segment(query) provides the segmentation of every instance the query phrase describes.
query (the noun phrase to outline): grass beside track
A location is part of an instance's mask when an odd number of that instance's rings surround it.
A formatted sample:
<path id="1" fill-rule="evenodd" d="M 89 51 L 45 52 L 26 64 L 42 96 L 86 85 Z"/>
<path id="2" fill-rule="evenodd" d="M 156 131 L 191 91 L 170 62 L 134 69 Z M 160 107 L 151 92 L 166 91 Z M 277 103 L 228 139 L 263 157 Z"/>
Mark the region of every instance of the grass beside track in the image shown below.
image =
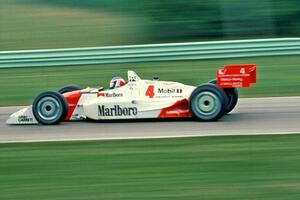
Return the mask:
<path id="1" fill-rule="evenodd" d="M 25 199 L 35 200 L 60 199 L 96 199 L 178 199 L 208 199 L 213 200 L 217 199 L 228 200 L 236 199 L 293 200 L 300 198 L 300 135 L 246 136 L 212 137 L 169 139 L 161 139 L 110 141 L 69 142 L 11 144 L 0 144 L 0 199 L 12 200 Z"/>
<path id="2" fill-rule="evenodd" d="M 64 48 L 112 45 L 128 44 L 129 42 L 134 44 L 147 42 L 149 29 L 143 25 L 146 21 L 141 17 L 139 18 L 126 12 L 111 12 L 98 10 L 69 7 L 67 6 L 57 6 L 44 3 L 39 3 L 34 0 L 0 0 L 0 51 L 9 50 L 34 49 Z"/>
<path id="3" fill-rule="evenodd" d="M 127 69 L 133 69 L 144 79 L 150 79 L 157 74 L 161 80 L 171 80 L 193 85 L 199 85 L 215 77 L 215 69 L 227 64 L 250 63 L 257 63 L 257 84 L 254 84 L 252 88 L 248 89 L 240 89 L 240 97 L 256 97 L 279 96 L 295 96 L 300 95 L 300 56 L 277 56 L 275 57 L 262 57 L 227 59 L 192 61 L 161 62 L 141 63 L 112 64 L 100 65 L 75 66 L 55 67 L 20 68 L 10 69 L 0 69 L 0 106 L 10 105 L 31 104 L 38 93 L 48 90 L 57 90 L 65 85 L 74 83 L 84 87 L 91 86 L 102 86 L 107 87 L 110 79 L 114 76 L 122 76 L 127 79 Z"/>

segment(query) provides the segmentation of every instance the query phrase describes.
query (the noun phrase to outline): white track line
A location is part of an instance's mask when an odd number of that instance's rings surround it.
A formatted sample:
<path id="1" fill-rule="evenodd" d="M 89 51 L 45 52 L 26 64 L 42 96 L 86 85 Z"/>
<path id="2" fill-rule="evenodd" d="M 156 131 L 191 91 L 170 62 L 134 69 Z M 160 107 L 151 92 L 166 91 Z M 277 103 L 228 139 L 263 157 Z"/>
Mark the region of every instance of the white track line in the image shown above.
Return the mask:
<path id="1" fill-rule="evenodd" d="M 0 144 L 19 143 L 31 143 L 52 142 L 65 142 L 86 141 L 98 141 L 119 140 L 132 140 L 153 139 L 165 139 L 180 138 L 184 138 L 205 137 L 209 137 L 230 136 L 255 136 L 262 135 L 260 136 L 267 135 L 285 135 L 300 134 L 300 132 L 274 132 L 270 133 L 253 133 L 233 134 L 211 134 L 191 135 L 184 135 L 164 136 L 142 136 L 122 137 L 112 137 L 96 138 L 98 137 L 92 138 L 82 138 L 62 139 L 54 139 L 26 140 L 18 140 L 0 141 Z"/>

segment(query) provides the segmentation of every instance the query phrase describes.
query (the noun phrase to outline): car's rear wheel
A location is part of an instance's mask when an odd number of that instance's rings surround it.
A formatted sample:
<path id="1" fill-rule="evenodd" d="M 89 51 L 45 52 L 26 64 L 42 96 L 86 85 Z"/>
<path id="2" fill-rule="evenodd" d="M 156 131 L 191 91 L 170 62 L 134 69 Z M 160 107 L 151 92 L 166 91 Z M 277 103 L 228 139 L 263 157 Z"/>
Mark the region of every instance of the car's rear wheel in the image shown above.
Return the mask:
<path id="1" fill-rule="evenodd" d="M 80 86 L 76 85 L 68 85 L 58 90 L 59 93 L 62 94 L 69 92 L 76 91 L 77 90 L 81 90 L 82 88 Z"/>
<path id="2" fill-rule="evenodd" d="M 234 109 L 237 104 L 238 100 L 238 92 L 236 88 L 226 88 L 228 89 L 224 89 L 224 90 L 227 95 L 229 102 L 228 100 L 228 104 L 226 108 L 225 114 L 228 114 L 229 113 Z"/>
<path id="3" fill-rule="evenodd" d="M 222 90 L 215 85 L 210 83 L 209 83 L 198 86 L 194 91 L 193 91 L 190 97 L 190 110 L 195 118 L 204 121 L 214 121 L 218 119 L 223 116 L 227 103 L 228 100 L 226 95 L 223 90 Z"/>
<path id="4" fill-rule="evenodd" d="M 225 88 L 223 89 L 226 94 L 228 98 L 228 103 L 226 107 L 224 115 L 225 114 L 227 114 L 233 110 L 237 104 L 238 100 L 238 90 L 235 88 Z M 209 83 L 216 84 L 216 79 L 212 79 L 214 80 L 209 81 Z"/>
<path id="5" fill-rule="evenodd" d="M 55 91 L 48 91 L 38 95 L 35 99 L 32 106 L 33 114 L 37 121 L 43 124 L 47 125 L 56 124 L 60 122 L 65 119 L 66 116 L 68 111 L 68 105 L 64 97 L 59 93 Z"/>

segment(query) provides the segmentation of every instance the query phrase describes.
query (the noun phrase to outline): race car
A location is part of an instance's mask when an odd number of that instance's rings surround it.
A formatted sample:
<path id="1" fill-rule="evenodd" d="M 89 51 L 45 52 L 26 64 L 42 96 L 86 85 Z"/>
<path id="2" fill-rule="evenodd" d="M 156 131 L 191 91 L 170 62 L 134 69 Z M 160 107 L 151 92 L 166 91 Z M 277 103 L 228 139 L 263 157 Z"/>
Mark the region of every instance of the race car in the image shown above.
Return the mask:
<path id="1" fill-rule="evenodd" d="M 198 86 L 193 86 L 171 81 L 160 81 L 158 77 L 155 77 L 151 80 L 143 80 L 133 71 L 128 71 L 128 80 L 126 81 L 120 77 L 113 78 L 108 89 L 104 89 L 103 87 L 83 89 L 75 85 L 70 85 L 62 88 L 58 91 L 47 91 L 40 94 L 34 99 L 32 106 L 22 109 L 12 114 L 7 121 L 7 124 L 37 124 L 39 123 L 47 125 L 57 124 L 63 121 L 73 121 L 89 119 L 96 120 L 130 119 L 165 118 L 192 118 L 202 121 L 214 121 L 219 119 L 224 115 L 232 111 L 236 105 L 238 100 L 238 95 L 237 88 L 245 87 L 249 87 L 251 83 L 256 83 L 256 65 L 242 65 L 228 65 L 223 68 L 216 70 L 216 79 L 210 81 Z"/>

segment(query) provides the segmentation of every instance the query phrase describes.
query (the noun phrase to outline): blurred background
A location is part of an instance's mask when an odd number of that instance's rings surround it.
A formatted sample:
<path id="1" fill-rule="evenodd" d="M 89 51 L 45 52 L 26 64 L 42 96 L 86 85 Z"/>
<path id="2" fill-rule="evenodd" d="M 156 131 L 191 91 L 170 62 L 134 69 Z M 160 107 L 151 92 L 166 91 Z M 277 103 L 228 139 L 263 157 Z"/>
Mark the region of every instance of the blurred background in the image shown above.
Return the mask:
<path id="1" fill-rule="evenodd" d="M 0 51 L 63 48 L 96 47 L 119 45 L 147 44 L 164 43 L 214 41 L 292 37 L 300 37 L 300 0 L 255 0 L 249 1 L 227 0 L 210 0 L 206 1 L 192 0 L 172 0 L 166 1 L 156 0 L 27 0 L 0 0 Z M 245 58 L 226 58 L 188 61 L 169 61 L 134 63 L 85 65 L 50 67 L 8 68 L 1 68 L 0 62 L 0 89 L 5 95 L 0 95 L 0 105 L 10 105 L 31 104 L 35 96 L 39 93 L 46 90 L 56 90 L 68 84 L 77 84 L 83 87 L 100 85 L 106 87 L 113 76 L 121 76 L 126 77 L 127 69 L 135 70 L 143 79 L 150 79 L 158 74 L 161 80 L 171 80 L 193 85 L 197 85 L 215 78 L 215 69 L 228 64 L 255 63 L 258 67 L 258 83 L 249 90 L 240 90 L 241 97 L 287 96 L 300 95 L 300 81 L 299 77 L 300 69 L 300 60 L 298 55 L 289 54 L 282 56 L 251 57 Z"/>
<path id="2" fill-rule="evenodd" d="M 30 105 L 39 93 L 49 90 L 56 90 L 68 84 L 75 84 L 85 87 L 103 86 L 107 88 L 110 80 L 114 76 L 126 77 L 127 70 L 131 69 L 135 71 L 145 80 L 158 75 L 161 80 L 171 80 L 193 85 L 198 85 L 215 78 L 215 69 L 228 64 L 257 64 L 257 82 L 251 89 L 239 89 L 239 97 L 300 96 L 300 56 L 296 54 L 279 56 L 274 54 L 270 56 L 192 60 L 127 63 L 41 67 L 3 68 L 3 51 L 18 50 L 62 48 L 95 47 L 119 45 L 211 41 L 292 37 L 300 37 L 300 0 L 133 0 L 0 0 L 0 106 L 19 105 Z M 95 200 L 126 199 L 185 200 L 189 199 L 230 200 L 236 199 L 293 200 L 300 199 L 300 156 L 300 135 L 278 136 L 250 136 L 135 140 L 60 142 L 0 144 L 0 199 L 9 200 L 28 199 L 32 200 L 57 199 L 73 200 L 84 199 Z M 9 127 L 1 132 L 17 130 L 21 139 L 23 134 L 22 129 L 26 128 L 32 130 L 36 127 Z M 248 123 L 248 118 L 243 114 L 231 117 L 236 123 Z M 54 127 L 47 127 L 54 133 L 53 137 L 64 134 Z M 226 131 L 237 128 L 221 121 Z M 99 124 L 99 131 L 109 135 L 109 130 Z M 281 117 L 275 116 L 274 121 L 280 127 Z M 249 105 L 249 107 L 265 107 L 272 109 L 266 105 Z M 273 124 L 267 119 L 266 129 Z M 1 119 L 5 118 L 7 113 L 1 113 Z M 247 116 L 255 121 L 253 113 Z M 139 126 L 142 135 L 144 126 Z M 173 124 L 169 127 L 181 128 Z M 18 60 L 10 57 L 12 61 Z M 254 127 L 255 123 L 249 124 Z"/>
<path id="3" fill-rule="evenodd" d="M 249 1 L 227 0 L 210 0 L 206 1 L 192 0 L 174 0 L 170 1 L 150 0 L 52 0 L 0 0 L 0 50 L 55 48 L 99 46 L 133 44 L 177 42 L 220 40 L 229 40 L 255 38 L 287 37 L 300 35 L 300 0 L 255 0 Z"/>

